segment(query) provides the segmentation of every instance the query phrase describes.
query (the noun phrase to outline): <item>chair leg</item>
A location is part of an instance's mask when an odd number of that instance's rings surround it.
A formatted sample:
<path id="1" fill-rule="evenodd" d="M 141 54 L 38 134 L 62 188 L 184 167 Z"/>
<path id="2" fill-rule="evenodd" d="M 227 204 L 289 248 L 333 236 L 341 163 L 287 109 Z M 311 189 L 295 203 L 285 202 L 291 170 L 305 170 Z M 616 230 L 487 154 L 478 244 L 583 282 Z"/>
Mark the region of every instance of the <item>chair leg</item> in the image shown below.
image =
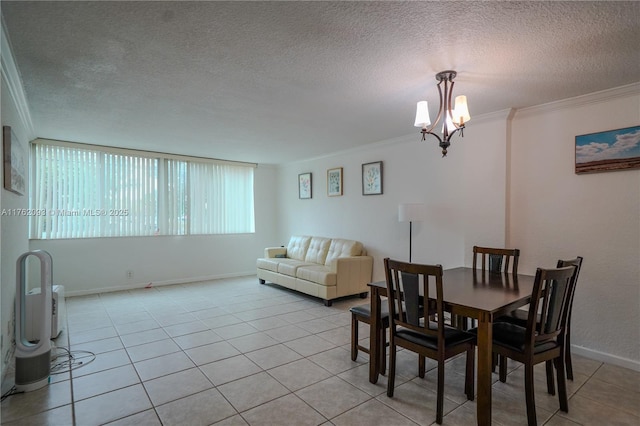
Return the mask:
<path id="1" fill-rule="evenodd" d="M 560 408 L 564 412 L 568 412 L 568 407 L 567 392 L 565 374 L 564 375 L 565 370 L 564 359 L 563 354 L 556 359 L 556 370 L 558 385 L 558 392 Z"/>
<path id="2" fill-rule="evenodd" d="M 379 339 L 381 343 L 380 352 L 379 350 L 380 356 L 379 362 L 380 368 L 380 374 L 385 375 L 386 371 L 386 330 L 383 326 L 380 331 L 380 337 Z"/>
<path id="3" fill-rule="evenodd" d="M 534 368 L 533 364 L 529 363 L 525 363 L 524 367 L 525 369 L 525 391 L 527 412 L 528 426 L 537 426 L 537 423 L 535 407 L 534 382 Z"/>
<path id="4" fill-rule="evenodd" d="M 442 424 L 443 418 L 443 412 L 444 390 L 444 377 L 445 371 L 444 360 L 438 360 L 438 374 L 437 391 L 436 424 Z"/>
<path id="5" fill-rule="evenodd" d="M 358 354 L 358 322 L 356 318 L 355 314 L 352 313 L 351 330 L 351 357 L 352 361 L 356 361 Z"/>
<path id="6" fill-rule="evenodd" d="M 550 360 L 545 362 L 546 366 L 547 388 L 549 394 L 551 395 L 555 395 L 555 387 L 553 375 L 553 361 Z"/>
<path id="7" fill-rule="evenodd" d="M 418 375 L 420 378 L 424 378 L 425 376 L 425 357 L 421 355 L 419 355 L 419 371 Z"/>
<path id="8" fill-rule="evenodd" d="M 396 356 L 396 348 L 392 338 L 390 341 L 389 370 L 388 376 L 387 397 L 393 397 L 394 392 L 395 378 Z"/>
<path id="9" fill-rule="evenodd" d="M 492 373 L 495 373 L 496 367 L 498 363 L 498 357 L 497 353 L 493 352 L 492 355 Z"/>
<path id="10" fill-rule="evenodd" d="M 506 382 L 507 370 L 507 357 L 503 355 L 499 355 L 499 380 L 504 383 Z"/>
<path id="11" fill-rule="evenodd" d="M 572 365 L 571 357 L 570 332 L 570 326 L 568 326 L 567 329 L 565 345 L 564 350 L 565 348 L 565 357 L 566 377 L 573 381 L 574 379 Z"/>
<path id="12" fill-rule="evenodd" d="M 468 400 L 473 401 L 475 392 L 474 389 L 474 381 L 475 359 L 475 351 L 472 345 L 467 351 L 466 360 L 465 383 L 465 392 L 467 396 Z"/>

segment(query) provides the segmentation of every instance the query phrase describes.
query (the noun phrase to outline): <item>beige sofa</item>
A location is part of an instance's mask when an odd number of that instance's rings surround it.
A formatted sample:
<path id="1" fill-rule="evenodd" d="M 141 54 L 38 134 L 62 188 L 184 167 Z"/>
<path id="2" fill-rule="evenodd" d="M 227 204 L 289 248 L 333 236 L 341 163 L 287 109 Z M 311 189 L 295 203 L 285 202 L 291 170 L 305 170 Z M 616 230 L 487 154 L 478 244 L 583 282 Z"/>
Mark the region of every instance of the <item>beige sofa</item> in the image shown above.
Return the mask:
<path id="1" fill-rule="evenodd" d="M 306 236 L 292 236 L 287 247 L 271 247 L 265 249 L 265 257 L 257 260 L 257 275 L 261 285 L 268 281 L 304 293 L 324 299 L 325 306 L 331 306 L 332 300 L 340 297 L 359 294 L 365 298 L 368 291 L 367 285 L 372 279 L 373 257 L 367 256 L 365 250 L 360 242 L 352 240 Z"/>

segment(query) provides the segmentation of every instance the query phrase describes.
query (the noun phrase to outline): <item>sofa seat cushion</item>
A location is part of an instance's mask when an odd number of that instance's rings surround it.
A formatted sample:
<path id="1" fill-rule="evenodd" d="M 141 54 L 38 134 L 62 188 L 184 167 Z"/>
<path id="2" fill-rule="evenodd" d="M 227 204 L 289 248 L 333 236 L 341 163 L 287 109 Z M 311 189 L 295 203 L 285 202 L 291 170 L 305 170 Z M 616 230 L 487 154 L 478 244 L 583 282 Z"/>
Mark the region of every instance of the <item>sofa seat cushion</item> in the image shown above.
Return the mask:
<path id="1" fill-rule="evenodd" d="M 311 266 L 312 264 L 303 261 L 292 259 L 285 258 L 283 259 L 275 259 L 279 261 L 278 268 L 277 272 L 287 276 L 296 277 L 296 272 L 299 267 L 307 266 Z"/>
<path id="2" fill-rule="evenodd" d="M 287 258 L 303 261 L 305 260 L 306 254 L 311 240 L 311 236 L 292 236 L 287 246 Z"/>
<path id="3" fill-rule="evenodd" d="M 337 282 L 337 273 L 328 267 L 321 265 L 311 265 L 307 266 L 301 266 L 297 269 L 296 276 L 297 278 L 309 281 L 326 286 L 335 286 Z"/>
<path id="4" fill-rule="evenodd" d="M 274 272 L 278 272 L 278 265 L 282 259 L 276 258 L 260 258 L 258 259 L 257 260 L 257 268 L 267 270 Z"/>

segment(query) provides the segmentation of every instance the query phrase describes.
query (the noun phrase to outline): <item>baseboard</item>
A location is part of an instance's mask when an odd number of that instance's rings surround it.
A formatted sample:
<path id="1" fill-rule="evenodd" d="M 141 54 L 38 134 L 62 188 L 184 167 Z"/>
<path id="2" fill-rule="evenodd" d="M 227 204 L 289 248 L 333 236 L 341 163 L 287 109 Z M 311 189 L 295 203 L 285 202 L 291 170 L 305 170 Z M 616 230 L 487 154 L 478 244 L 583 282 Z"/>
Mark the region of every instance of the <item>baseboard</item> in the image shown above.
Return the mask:
<path id="1" fill-rule="evenodd" d="M 204 276 L 183 278 L 171 280 L 159 281 L 154 281 L 150 283 L 136 283 L 118 286 L 113 286 L 84 290 L 68 291 L 65 287 L 65 297 L 84 296 L 102 293 L 106 293 L 118 291 L 123 291 L 137 289 L 142 289 L 150 285 L 153 287 L 181 284 L 193 283 L 197 282 L 217 280 L 221 279 L 242 277 L 255 275 L 255 271 L 249 272 Z"/>
<path id="2" fill-rule="evenodd" d="M 580 346 L 571 345 L 572 354 L 574 354 L 582 356 L 614 365 L 640 372 L 640 361 L 630 359 L 621 357 Z"/>

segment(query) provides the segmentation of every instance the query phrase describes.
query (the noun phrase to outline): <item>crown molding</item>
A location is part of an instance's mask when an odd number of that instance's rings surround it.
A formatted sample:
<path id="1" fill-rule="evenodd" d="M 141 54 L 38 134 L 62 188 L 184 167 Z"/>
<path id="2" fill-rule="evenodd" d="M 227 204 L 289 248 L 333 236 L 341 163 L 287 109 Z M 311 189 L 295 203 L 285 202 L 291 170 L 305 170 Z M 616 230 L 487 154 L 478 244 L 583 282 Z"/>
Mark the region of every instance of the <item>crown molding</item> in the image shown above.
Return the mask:
<path id="1" fill-rule="evenodd" d="M 10 41 L 6 29 L 6 24 L 2 15 L 1 24 L 0 57 L 1 73 L 2 77 L 6 82 L 9 89 L 9 93 L 16 107 L 18 114 L 27 133 L 26 137 L 30 140 L 35 137 L 35 131 L 32 120 L 31 115 L 18 68 L 17 68 Z"/>
<path id="2" fill-rule="evenodd" d="M 561 109 L 574 108 L 586 105 L 599 103 L 621 98 L 640 95 L 640 81 L 626 85 L 574 97 L 539 105 L 517 109 L 515 114 L 519 117 L 539 114 Z"/>
<path id="3" fill-rule="evenodd" d="M 487 122 L 499 120 L 504 121 L 504 120 L 509 121 L 513 116 L 516 110 L 513 108 L 510 108 L 488 113 L 483 114 L 472 117 L 473 123 L 483 122 Z"/>

